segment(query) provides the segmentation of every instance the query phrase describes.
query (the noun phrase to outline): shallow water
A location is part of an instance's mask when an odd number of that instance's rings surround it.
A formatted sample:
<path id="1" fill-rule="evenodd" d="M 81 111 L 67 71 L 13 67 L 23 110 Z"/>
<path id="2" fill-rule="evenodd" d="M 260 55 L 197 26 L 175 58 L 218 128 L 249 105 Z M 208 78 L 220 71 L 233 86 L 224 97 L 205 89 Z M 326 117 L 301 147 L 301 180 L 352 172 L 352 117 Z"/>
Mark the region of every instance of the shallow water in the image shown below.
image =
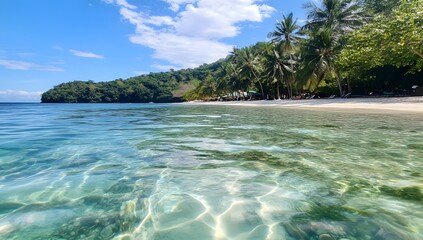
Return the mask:
<path id="1" fill-rule="evenodd" d="M 243 107 L 136 104 L 121 105 L 37 104 L 0 104 L 0 239 L 327 239 L 423 239 L 423 115 L 392 114 Z"/>

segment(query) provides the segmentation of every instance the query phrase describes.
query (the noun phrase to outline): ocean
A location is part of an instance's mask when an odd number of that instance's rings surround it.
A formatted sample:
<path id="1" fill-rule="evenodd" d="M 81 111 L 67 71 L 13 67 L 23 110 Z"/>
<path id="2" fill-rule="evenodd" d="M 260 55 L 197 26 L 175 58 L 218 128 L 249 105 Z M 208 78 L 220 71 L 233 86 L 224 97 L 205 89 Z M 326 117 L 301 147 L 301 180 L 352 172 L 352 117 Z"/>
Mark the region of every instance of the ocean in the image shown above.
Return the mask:
<path id="1" fill-rule="evenodd" d="M 0 107 L 0 239 L 230 239 L 314 239 L 319 240 L 342 239 L 356 240 L 367 239 L 423 239 L 423 123 L 421 114 L 289 109 L 267 107 L 209 106 L 182 104 L 24 104 L 2 103 Z"/>

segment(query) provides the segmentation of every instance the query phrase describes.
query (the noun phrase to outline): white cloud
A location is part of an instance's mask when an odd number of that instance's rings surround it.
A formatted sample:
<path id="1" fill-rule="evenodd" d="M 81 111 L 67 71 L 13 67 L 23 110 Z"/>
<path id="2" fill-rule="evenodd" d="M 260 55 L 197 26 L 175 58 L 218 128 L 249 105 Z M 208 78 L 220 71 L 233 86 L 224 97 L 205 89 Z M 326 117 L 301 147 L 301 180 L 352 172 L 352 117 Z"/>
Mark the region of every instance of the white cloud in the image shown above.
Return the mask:
<path id="1" fill-rule="evenodd" d="M 226 56 L 231 50 L 233 46 L 223 43 L 221 40 L 225 38 L 230 38 L 239 35 L 241 30 L 239 24 L 243 22 L 260 22 L 265 18 L 269 17 L 276 9 L 264 4 L 258 4 L 263 0 L 161 0 L 169 4 L 171 10 L 175 12 L 175 16 L 150 16 L 146 12 L 138 11 L 136 7 L 128 3 L 117 0 L 104 0 L 105 2 L 120 6 L 120 13 L 124 19 L 136 27 L 135 33 L 129 38 L 132 43 L 141 45 L 154 49 L 153 57 L 159 59 L 167 61 L 177 69 L 183 67 L 195 67 L 204 63 L 210 63 Z"/>
<path id="2" fill-rule="evenodd" d="M 64 71 L 64 69 L 56 66 L 48 65 L 43 65 L 37 64 L 30 62 L 21 61 L 9 60 L 3 59 L 2 61 L 0 58 L 0 66 L 2 66 L 8 69 L 19 70 L 30 70 L 49 71 Z"/>
<path id="3" fill-rule="evenodd" d="M 204 39 L 192 38 L 184 36 L 180 36 L 169 33 L 145 33 L 142 35 L 135 35 L 130 38 L 130 41 L 136 44 L 147 46 L 155 50 L 153 57 L 159 59 L 165 60 L 176 66 L 172 66 L 171 68 L 178 69 L 182 67 L 187 68 L 192 68 L 202 64 L 212 62 L 224 57 L 232 50 L 232 46 L 216 41 Z M 168 70 L 160 66 L 159 70 Z"/>
<path id="4" fill-rule="evenodd" d="M 181 7 L 181 5 L 190 3 L 194 3 L 197 1 L 195 0 L 163 0 L 166 2 L 171 6 L 168 8 L 175 12 L 179 11 L 180 7 Z"/>
<path id="5" fill-rule="evenodd" d="M 42 92 L 31 92 L 19 90 L 0 90 L 0 101 L 38 101 L 39 103 L 41 96 Z"/>
<path id="6" fill-rule="evenodd" d="M 145 71 L 144 71 L 135 71 L 134 73 L 137 75 L 145 75 L 149 73 Z"/>
<path id="7" fill-rule="evenodd" d="M 105 2 L 109 4 L 115 4 L 119 6 L 120 6 L 130 9 L 136 9 L 137 7 L 128 3 L 126 0 L 102 0 Z"/>
<path id="8" fill-rule="evenodd" d="M 126 8 L 132 9 L 136 9 L 137 7 L 128 3 L 126 0 L 116 0 L 116 2 L 117 4 Z"/>
<path id="9" fill-rule="evenodd" d="M 87 58 L 93 58 L 102 59 L 105 58 L 101 55 L 96 54 L 91 52 L 77 51 L 79 50 L 70 49 L 72 50 L 69 50 L 70 53 L 75 56 Z"/>
<path id="10" fill-rule="evenodd" d="M 154 68 L 165 71 L 168 71 L 172 69 L 178 69 L 178 67 L 170 65 L 165 65 L 154 63 L 156 64 L 150 65 Z"/>
<path id="11" fill-rule="evenodd" d="M 299 19 L 296 21 L 300 24 L 304 24 L 308 21 L 305 19 Z"/>
<path id="12" fill-rule="evenodd" d="M 171 17 L 167 16 L 152 16 L 144 21 L 146 22 L 146 23 L 157 26 L 167 25 L 171 26 L 175 24 L 175 23 Z"/>

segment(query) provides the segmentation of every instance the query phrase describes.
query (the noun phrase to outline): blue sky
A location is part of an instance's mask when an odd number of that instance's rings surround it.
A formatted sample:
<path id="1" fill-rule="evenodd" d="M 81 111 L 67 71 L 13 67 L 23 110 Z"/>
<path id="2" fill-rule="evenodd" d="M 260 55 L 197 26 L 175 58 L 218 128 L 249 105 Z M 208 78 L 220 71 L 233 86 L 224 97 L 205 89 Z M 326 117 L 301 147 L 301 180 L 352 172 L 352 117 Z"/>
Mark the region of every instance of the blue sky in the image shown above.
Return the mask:
<path id="1" fill-rule="evenodd" d="M 147 73 L 199 66 L 203 63 L 209 63 L 226 56 L 233 46 L 241 47 L 253 44 L 258 41 L 266 41 L 266 34 L 273 30 L 276 20 L 280 19 L 282 13 L 293 12 L 300 22 L 305 19 L 306 12 L 302 7 L 306 0 L 291 1 L 285 0 L 59 0 L 0 0 L 0 102 L 9 101 L 39 101 L 41 93 L 61 83 L 76 80 L 108 81 L 120 78 L 126 78 Z"/>

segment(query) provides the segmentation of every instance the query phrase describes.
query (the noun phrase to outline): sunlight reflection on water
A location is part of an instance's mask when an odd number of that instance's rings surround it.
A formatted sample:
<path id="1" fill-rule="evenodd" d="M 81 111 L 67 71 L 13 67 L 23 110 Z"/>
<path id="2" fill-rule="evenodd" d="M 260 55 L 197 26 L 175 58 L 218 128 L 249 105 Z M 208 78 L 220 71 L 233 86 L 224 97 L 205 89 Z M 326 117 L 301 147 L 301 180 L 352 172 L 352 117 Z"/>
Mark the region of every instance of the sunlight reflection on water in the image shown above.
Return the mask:
<path id="1" fill-rule="evenodd" d="M 423 127 L 420 115 L 333 112 L 243 107 L 118 104 L 103 105 L 99 104 L 83 105 L 0 104 L 0 239 L 298 239 L 421 239 L 423 235 L 423 172 L 421 134 Z"/>

